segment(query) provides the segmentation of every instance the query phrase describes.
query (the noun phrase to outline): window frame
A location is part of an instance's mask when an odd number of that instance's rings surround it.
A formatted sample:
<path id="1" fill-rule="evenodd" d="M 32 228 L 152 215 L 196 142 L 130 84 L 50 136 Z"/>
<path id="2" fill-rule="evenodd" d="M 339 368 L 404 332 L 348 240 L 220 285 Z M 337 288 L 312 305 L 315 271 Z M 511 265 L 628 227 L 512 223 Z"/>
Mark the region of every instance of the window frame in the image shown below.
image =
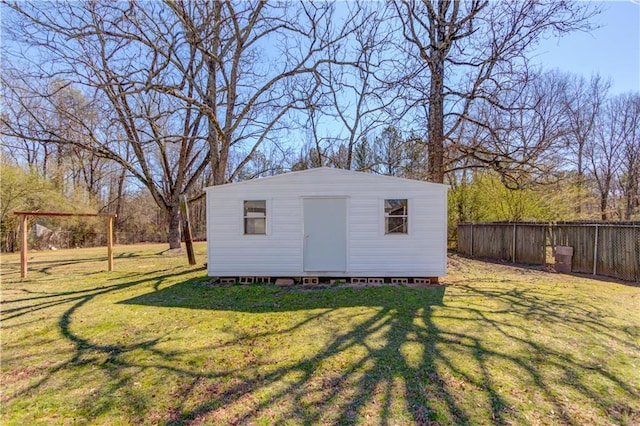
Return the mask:
<path id="1" fill-rule="evenodd" d="M 391 235 L 409 235 L 409 219 L 410 215 L 409 202 L 409 198 L 396 198 L 386 197 L 382 199 L 383 221 L 382 225 L 383 231 L 384 236 Z M 397 201 L 404 202 L 404 214 L 391 214 L 387 210 L 387 201 Z M 404 232 L 390 232 L 388 224 L 390 218 L 402 218 L 404 225 Z"/>
<path id="2" fill-rule="evenodd" d="M 266 199 L 244 199 L 242 202 L 242 232 L 244 236 L 264 236 L 268 235 L 268 216 L 269 204 Z M 255 232 L 248 232 L 247 225 L 247 220 L 254 220 L 256 219 L 260 219 L 264 221 L 264 232 L 257 233 Z M 264 202 L 264 212 L 263 216 L 255 216 L 255 212 L 247 212 L 247 208 L 246 206 L 248 202 Z M 254 213 L 254 215 L 249 214 Z"/>

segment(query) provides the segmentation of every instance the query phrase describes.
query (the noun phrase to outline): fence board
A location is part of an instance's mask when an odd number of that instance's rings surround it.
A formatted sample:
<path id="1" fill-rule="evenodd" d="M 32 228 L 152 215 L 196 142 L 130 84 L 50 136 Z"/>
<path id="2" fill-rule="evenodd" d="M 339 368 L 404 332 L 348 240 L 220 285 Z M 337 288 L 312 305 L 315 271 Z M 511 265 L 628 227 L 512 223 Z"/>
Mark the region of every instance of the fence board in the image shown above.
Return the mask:
<path id="1" fill-rule="evenodd" d="M 473 255 L 475 256 L 496 259 L 512 260 L 513 226 L 488 225 L 490 226 L 474 226 L 473 231 Z"/>
<path id="2" fill-rule="evenodd" d="M 473 254 L 472 250 L 473 224 L 459 224 L 457 231 L 457 252 L 467 255 L 471 255 Z"/>
<path id="3" fill-rule="evenodd" d="M 515 261 L 519 263 L 536 264 L 544 264 L 546 259 L 546 239 L 547 225 L 531 225 L 516 225 L 516 248 Z"/>
<path id="4" fill-rule="evenodd" d="M 598 255 L 596 267 L 596 271 L 598 275 L 613 276 L 627 280 L 640 281 L 640 247 L 640 228 L 616 228 L 607 226 L 598 228 Z"/>

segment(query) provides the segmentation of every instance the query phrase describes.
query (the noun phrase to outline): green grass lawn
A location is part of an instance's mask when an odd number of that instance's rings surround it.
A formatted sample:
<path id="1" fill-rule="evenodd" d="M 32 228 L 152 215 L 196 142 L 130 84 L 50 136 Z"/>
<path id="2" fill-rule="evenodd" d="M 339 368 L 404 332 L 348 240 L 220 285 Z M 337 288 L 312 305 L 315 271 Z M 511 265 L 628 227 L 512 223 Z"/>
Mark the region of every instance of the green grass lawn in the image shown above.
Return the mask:
<path id="1" fill-rule="evenodd" d="M 164 245 L 121 246 L 115 248 L 115 272 L 106 272 L 106 248 L 30 253 L 29 279 L 19 279 L 19 255 L 2 255 L 1 424 L 9 424 L 261 424 L 640 424 L 640 287 L 452 257 L 445 285 L 426 288 L 399 287 L 302 289 L 262 285 L 221 287 L 209 285 L 204 266 L 206 245 L 196 245 L 199 266 L 189 268 L 185 254 L 163 254 Z"/>

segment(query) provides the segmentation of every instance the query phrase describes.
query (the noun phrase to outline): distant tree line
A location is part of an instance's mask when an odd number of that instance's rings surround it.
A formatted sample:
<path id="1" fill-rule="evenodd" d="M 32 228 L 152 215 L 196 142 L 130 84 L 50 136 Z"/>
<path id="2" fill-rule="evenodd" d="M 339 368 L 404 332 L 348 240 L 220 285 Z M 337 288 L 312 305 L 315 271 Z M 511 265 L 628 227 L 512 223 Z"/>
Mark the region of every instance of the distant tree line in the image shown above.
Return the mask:
<path id="1" fill-rule="evenodd" d="M 5 107 L 0 119 L 3 170 L 30 178 L 2 181 L 2 212 L 20 208 L 45 209 L 55 197 L 26 196 L 45 187 L 60 199 L 56 209 L 83 208 L 118 214 L 116 230 L 169 242 L 171 248 L 180 247 L 179 197 L 185 194 L 203 219 L 202 187 L 313 167 L 330 166 L 451 184 L 451 220 L 539 219 L 570 218 L 634 219 L 640 214 L 639 93 L 609 96 L 609 82 L 596 75 L 590 79 L 532 67 L 529 54 L 541 38 L 589 28 L 598 5 L 582 2 L 532 1 L 507 2 L 434 0 L 379 3 L 363 2 L 205 2 L 183 1 L 139 2 L 3 2 L 1 82 Z M 2 213 L 3 233 L 16 227 L 9 214 Z"/>

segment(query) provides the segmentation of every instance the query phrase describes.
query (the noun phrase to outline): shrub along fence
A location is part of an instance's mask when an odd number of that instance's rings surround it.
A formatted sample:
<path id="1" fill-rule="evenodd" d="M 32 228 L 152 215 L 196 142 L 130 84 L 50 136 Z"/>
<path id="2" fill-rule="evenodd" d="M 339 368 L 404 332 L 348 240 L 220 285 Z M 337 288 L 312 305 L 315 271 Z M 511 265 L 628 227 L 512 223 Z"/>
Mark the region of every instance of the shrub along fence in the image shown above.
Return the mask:
<path id="1" fill-rule="evenodd" d="M 543 223 L 515 222 L 508 223 L 499 222 L 495 223 L 462 223 L 457 226 L 457 249 L 460 253 L 472 256 L 530 264 L 544 264 L 548 262 L 547 256 L 549 251 L 554 255 L 556 246 L 569 246 L 573 248 L 572 271 L 613 277 L 625 280 L 640 282 L 640 222 L 603 222 L 595 223 L 573 222 Z"/>

